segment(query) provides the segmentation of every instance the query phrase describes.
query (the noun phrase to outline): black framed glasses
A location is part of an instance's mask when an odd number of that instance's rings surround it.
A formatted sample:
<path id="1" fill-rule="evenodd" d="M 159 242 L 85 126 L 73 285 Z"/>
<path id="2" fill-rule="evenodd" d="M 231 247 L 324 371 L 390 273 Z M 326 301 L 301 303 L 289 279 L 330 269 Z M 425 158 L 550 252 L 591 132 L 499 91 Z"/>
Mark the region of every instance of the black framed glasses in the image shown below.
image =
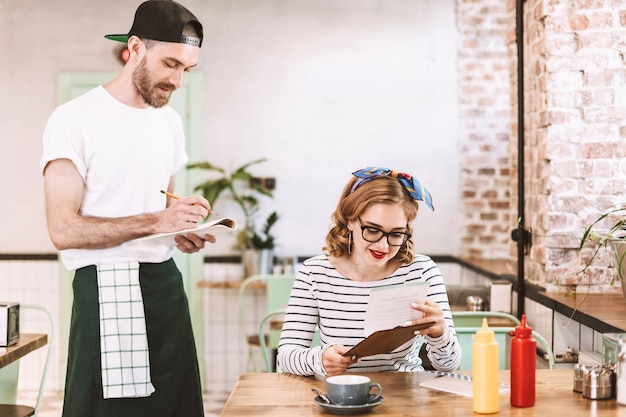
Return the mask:
<path id="1" fill-rule="evenodd" d="M 357 217 L 357 221 L 362 231 L 362 236 L 364 240 L 368 242 L 373 243 L 380 241 L 383 237 L 387 237 L 387 242 L 389 246 L 402 246 L 411 236 L 411 234 L 404 232 L 385 232 L 375 227 L 362 225 L 360 219 Z"/>

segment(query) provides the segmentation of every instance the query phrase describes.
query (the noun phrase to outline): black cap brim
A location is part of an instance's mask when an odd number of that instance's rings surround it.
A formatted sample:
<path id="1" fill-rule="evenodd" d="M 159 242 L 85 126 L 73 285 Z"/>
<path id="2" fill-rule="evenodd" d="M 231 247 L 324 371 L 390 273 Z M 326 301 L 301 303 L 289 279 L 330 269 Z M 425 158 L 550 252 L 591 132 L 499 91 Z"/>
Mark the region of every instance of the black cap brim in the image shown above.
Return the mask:
<path id="1" fill-rule="evenodd" d="M 114 34 L 110 35 L 105 35 L 105 38 L 111 40 L 120 42 L 127 43 L 129 38 L 128 34 Z"/>

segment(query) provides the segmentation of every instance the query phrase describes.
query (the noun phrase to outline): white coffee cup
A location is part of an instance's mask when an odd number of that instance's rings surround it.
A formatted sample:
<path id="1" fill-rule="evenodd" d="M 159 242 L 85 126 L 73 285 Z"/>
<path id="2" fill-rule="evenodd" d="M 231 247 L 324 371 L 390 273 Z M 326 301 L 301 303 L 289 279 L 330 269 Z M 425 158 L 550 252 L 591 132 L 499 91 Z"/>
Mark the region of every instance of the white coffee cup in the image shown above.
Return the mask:
<path id="1" fill-rule="evenodd" d="M 378 400 L 381 396 L 382 392 L 382 388 L 380 384 L 375 382 L 371 382 L 369 377 L 358 375 L 350 375 L 346 374 L 326 378 L 327 388 L 327 395 L 333 404 L 342 405 L 361 405 Z M 375 394 L 370 394 L 372 387 L 377 387 L 379 391 Z"/>

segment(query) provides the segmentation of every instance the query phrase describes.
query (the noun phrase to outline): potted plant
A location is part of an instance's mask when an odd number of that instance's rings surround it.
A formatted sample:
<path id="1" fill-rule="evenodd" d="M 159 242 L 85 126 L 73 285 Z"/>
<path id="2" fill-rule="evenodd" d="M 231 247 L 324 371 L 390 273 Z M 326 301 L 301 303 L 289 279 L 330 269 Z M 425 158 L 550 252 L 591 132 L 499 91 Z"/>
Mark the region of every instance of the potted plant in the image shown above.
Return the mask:
<path id="1" fill-rule="evenodd" d="M 194 191 L 200 191 L 205 198 L 213 205 L 226 193 L 240 208 L 244 217 L 244 226 L 237 236 L 236 249 L 242 250 L 242 257 L 246 276 L 262 273 L 271 273 L 273 265 L 273 250 L 275 246 L 275 239 L 271 230 L 280 217 L 275 210 L 265 219 L 263 224 L 259 227 L 257 223 L 261 197 L 273 198 L 272 191 L 262 182 L 254 181 L 254 175 L 248 171 L 249 167 L 266 161 L 266 159 L 258 159 L 249 162 L 228 173 L 226 170 L 207 161 L 189 164 L 186 169 L 200 169 L 219 173 L 219 177 L 206 180 L 194 187 Z"/>
<path id="2" fill-rule="evenodd" d="M 584 229 L 578 249 L 582 250 L 586 243 L 591 242 L 597 246 L 581 272 L 584 274 L 593 263 L 601 248 L 609 245 L 613 252 L 618 265 L 618 275 L 622 288 L 623 295 L 626 296 L 626 204 L 620 204 L 611 208 L 602 214 L 594 221 L 589 226 Z M 604 225 L 609 229 L 604 232 L 598 232 L 597 229 Z"/>

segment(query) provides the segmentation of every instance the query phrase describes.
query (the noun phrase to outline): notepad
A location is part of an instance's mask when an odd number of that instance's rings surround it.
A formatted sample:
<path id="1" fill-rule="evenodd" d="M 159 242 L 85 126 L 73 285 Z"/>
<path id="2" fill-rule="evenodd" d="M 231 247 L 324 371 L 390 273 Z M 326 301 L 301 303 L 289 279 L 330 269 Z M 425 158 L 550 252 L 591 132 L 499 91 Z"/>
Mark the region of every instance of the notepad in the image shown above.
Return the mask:
<path id="1" fill-rule="evenodd" d="M 463 379 L 447 376 L 441 376 L 420 383 L 419 386 L 468 397 L 473 397 L 473 388 L 471 379 Z M 499 394 L 502 395 L 510 392 L 510 386 L 501 385 L 499 388 Z"/>
<path id="2" fill-rule="evenodd" d="M 209 234 L 214 235 L 222 230 L 226 230 L 233 231 L 237 230 L 237 224 L 235 220 L 229 217 L 225 217 L 219 219 L 201 224 L 195 228 L 186 229 L 175 232 L 154 234 L 127 242 L 130 245 L 138 243 L 144 243 L 157 245 L 161 244 L 172 247 L 172 246 L 176 246 L 175 236 L 180 235 L 185 235 L 189 233 L 193 233 L 202 236 L 205 234 Z"/>

